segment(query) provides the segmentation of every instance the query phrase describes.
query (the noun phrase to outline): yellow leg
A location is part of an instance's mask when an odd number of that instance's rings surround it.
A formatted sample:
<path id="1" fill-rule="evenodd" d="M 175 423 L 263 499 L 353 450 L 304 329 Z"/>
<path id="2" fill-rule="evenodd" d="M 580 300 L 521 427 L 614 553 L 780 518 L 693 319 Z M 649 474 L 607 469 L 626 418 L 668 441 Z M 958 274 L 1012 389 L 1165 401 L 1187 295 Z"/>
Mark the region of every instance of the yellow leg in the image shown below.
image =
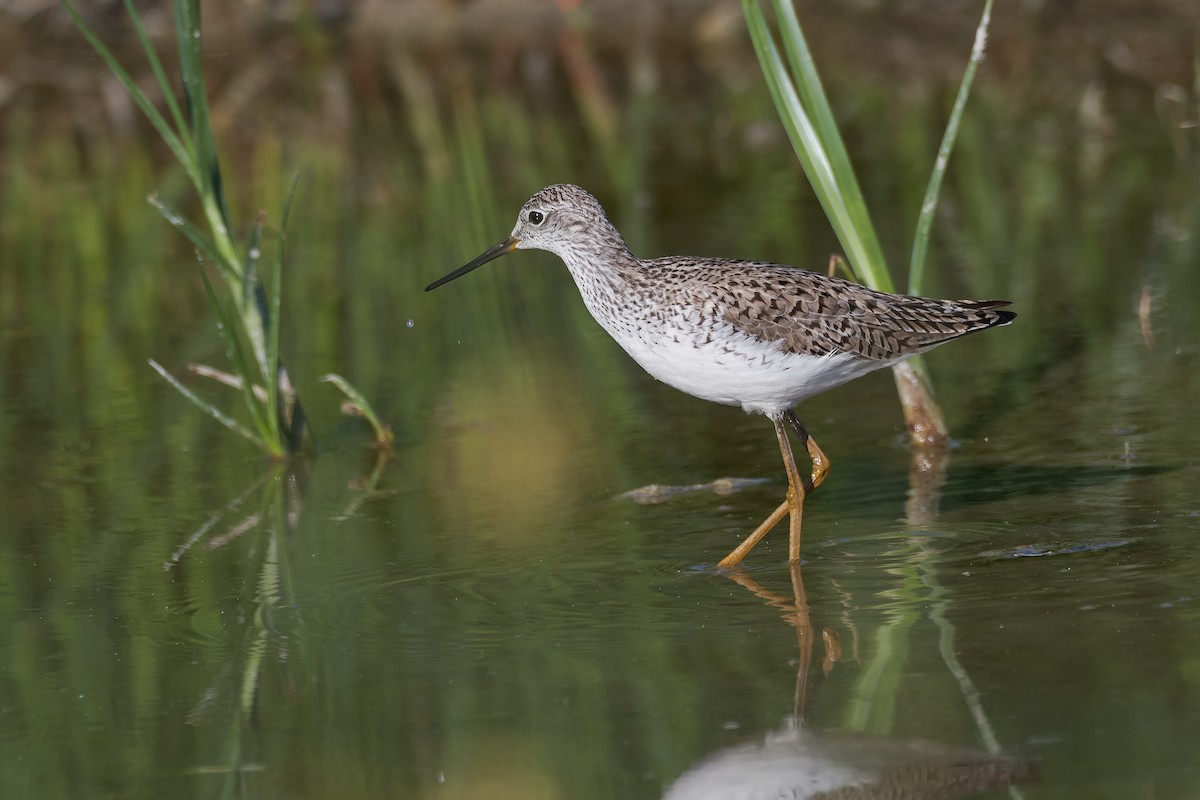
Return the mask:
<path id="1" fill-rule="evenodd" d="M 806 494 L 812 492 L 823 482 L 829 471 L 830 467 L 829 459 L 811 436 L 805 427 L 790 409 L 784 416 L 792 426 L 797 435 L 805 445 L 811 461 L 812 469 L 809 482 L 805 488 Z"/>
<path id="2" fill-rule="evenodd" d="M 731 568 L 739 564 L 751 550 L 789 511 L 789 504 L 786 500 L 729 554 L 717 564 L 722 568 Z"/>
<path id="3" fill-rule="evenodd" d="M 788 479 L 787 500 L 790 514 L 789 535 L 789 564 L 798 564 L 800 560 L 801 532 L 803 505 L 806 493 L 806 488 L 799 474 L 786 430 L 781 420 L 775 420 L 775 426 Z"/>
<path id="4" fill-rule="evenodd" d="M 811 491 L 800 478 L 786 430 L 783 424 L 783 418 L 773 419 L 788 478 L 788 487 L 786 499 L 765 521 L 717 565 L 723 568 L 732 567 L 740 563 L 749 552 L 785 515 L 789 515 L 789 563 L 795 564 L 800 562 L 801 527 L 803 504 L 806 491 Z M 823 480 L 828 470 L 828 461 L 824 454 L 795 418 L 789 410 L 788 421 L 802 431 L 810 456 L 813 460 L 812 489 Z"/>

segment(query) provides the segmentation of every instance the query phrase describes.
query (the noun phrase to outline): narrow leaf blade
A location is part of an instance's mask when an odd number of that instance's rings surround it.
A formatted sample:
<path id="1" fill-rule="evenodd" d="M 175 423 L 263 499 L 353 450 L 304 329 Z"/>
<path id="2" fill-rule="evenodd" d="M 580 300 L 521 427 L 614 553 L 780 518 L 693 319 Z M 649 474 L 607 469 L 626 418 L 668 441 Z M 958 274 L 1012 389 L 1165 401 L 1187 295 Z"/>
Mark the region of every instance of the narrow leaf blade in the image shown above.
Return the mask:
<path id="1" fill-rule="evenodd" d="M 241 391 L 252 420 L 261 437 L 267 444 L 266 449 L 275 456 L 283 453 L 278 441 L 270 439 L 270 427 L 265 418 L 263 407 L 254 397 L 249 378 L 252 374 L 236 330 L 232 323 L 232 318 L 217 295 L 206 273 L 201 269 L 202 279 L 211 305 L 218 319 L 218 330 L 225 348 L 226 354 L 235 373 L 243 376 Z"/>
<path id="2" fill-rule="evenodd" d="M 976 33 L 973 48 L 949 119 L 936 157 L 922 205 L 916 228 L 911 259 L 908 292 L 915 295 L 921 294 L 929 239 L 940 196 L 941 186 L 956 139 L 977 68 L 984 54 L 993 1 L 986 0 Z"/>
<path id="3" fill-rule="evenodd" d="M 851 263 L 862 274 L 877 268 L 878 261 L 871 256 L 869 247 L 860 235 L 824 145 L 803 105 L 771 36 L 770 29 L 756 0 L 743 0 L 743 6 L 754 47 L 779 115 L 799 160 Z"/>
<path id="4" fill-rule="evenodd" d="M 343 392 L 369 422 L 372 426 L 375 432 L 377 444 L 385 448 L 390 448 L 394 438 L 390 429 L 382 423 L 372 407 L 365 397 L 343 377 L 337 374 L 330 373 L 321 377 L 320 381 L 332 383 Z"/>
<path id="5" fill-rule="evenodd" d="M 236 274 L 223 255 L 209 238 L 169 203 L 156 194 L 151 194 L 147 199 L 171 225 L 179 230 L 186 236 L 205 258 L 217 265 L 227 279 L 236 278 Z"/>
<path id="6" fill-rule="evenodd" d="M 226 427 L 247 439 L 265 451 L 270 451 L 266 443 L 262 438 L 245 428 L 241 424 L 198 396 L 186 387 L 157 362 L 153 359 L 148 359 L 150 366 L 162 377 L 203 412 L 216 420 Z"/>
<path id="7" fill-rule="evenodd" d="M 173 130 L 149 98 L 68 0 L 59 1 L 70 17 L 73 23 L 115 76 L 119 79 L 129 93 L 131 97 L 159 134 L 183 167 L 194 178 L 195 161 L 191 150 Z"/>
<path id="8" fill-rule="evenodd" d="M 147 34 L 141 19 L 132 0 L 123 0 L 126 11 L 134 25 L 137 35 L 153 71 L 180 137 L 185 146 L 191 151 L 193 147 L 185 119 L 176 100 L 173 87 L 167 77 L 165 71 Z"/>
<path id="9" fill-rule="evenodd" d="M 278 435 L 280 417 L 283 411 L 280 407 L 280 390 L 279 381 L 280 359 L 279 353 L 280 343 L 282 280 L 282 266 L 286 248 L 287 230 L 291 207 L 299 182 L 299 172 L 294 176 L 283 205 L 279 230 L 279 240 L 272 262 L 269 291 L 267 319 L 268 328 L 267 351 L 268 374 L 266 380 L 268 395 L 268 405 L 271 415 L 273 431 Z"/>

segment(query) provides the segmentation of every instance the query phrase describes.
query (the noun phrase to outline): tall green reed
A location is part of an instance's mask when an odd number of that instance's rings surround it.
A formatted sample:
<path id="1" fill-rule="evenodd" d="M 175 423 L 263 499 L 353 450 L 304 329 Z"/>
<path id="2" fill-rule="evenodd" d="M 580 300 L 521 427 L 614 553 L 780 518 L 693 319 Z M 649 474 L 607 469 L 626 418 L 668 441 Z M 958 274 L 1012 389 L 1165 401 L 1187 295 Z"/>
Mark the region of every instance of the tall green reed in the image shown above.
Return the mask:
<path id="1" fill-rule="evenodd" d="M 883 252 L 856 176 L 792 3 L 787 0 L 770 0 L 788 62 L 780 54 L 759 0 L 743 0 L 742 5 L 754 48 L 779 115 L 802 166 L 855 272 L 871 287 L 884 291 L 895 291 Z M 911 263 L 909 293 L 920 293 L 930 231 L 943 178 L 978 62 L 982 57 L 993 0 L 986 0 L 969 62 L 932 171 L 915 232 Z M 915 358 L 892 367 L 913 443 L 943 446 L 948 440 L 948 430 L 922 361 Z"/>

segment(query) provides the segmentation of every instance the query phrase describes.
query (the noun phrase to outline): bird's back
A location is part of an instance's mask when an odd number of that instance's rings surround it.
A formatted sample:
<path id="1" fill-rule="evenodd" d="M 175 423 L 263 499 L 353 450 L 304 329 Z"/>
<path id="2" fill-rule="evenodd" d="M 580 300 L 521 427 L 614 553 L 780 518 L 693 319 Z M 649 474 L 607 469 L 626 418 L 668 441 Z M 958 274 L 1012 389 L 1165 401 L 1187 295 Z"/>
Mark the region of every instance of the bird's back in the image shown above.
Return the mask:
<path id="1" fill-rule="evenodd" d="M 1010 322 L 1016 314 L 999 309 L 1008 301 L 943 300 L 886 293 L 835 277 L 776 264 L 741 260 L 670 257 L 641 262 L 646 278 L 671 293 L 681 305 L 705 308 L 711 316 L 764 343 L 776 343 L 785 352 L 818 356 L 846 354 L 862 360 L 892 362 L 970 333 Z"/>

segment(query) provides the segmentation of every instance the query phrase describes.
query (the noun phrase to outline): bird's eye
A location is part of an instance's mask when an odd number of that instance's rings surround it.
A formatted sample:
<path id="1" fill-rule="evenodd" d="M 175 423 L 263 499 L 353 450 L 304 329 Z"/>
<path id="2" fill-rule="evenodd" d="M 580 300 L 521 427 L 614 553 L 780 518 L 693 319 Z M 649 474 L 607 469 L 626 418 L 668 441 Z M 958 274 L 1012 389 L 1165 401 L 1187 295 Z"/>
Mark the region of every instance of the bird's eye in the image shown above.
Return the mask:
<path id="1" fill-rule="evenodd" d="M 530 223 L 535 225 L 539 225 L 544 221 L 544 216 L 542 212 L 534 210 L 535 211 L 530 211 L 527 218 Z"/>

